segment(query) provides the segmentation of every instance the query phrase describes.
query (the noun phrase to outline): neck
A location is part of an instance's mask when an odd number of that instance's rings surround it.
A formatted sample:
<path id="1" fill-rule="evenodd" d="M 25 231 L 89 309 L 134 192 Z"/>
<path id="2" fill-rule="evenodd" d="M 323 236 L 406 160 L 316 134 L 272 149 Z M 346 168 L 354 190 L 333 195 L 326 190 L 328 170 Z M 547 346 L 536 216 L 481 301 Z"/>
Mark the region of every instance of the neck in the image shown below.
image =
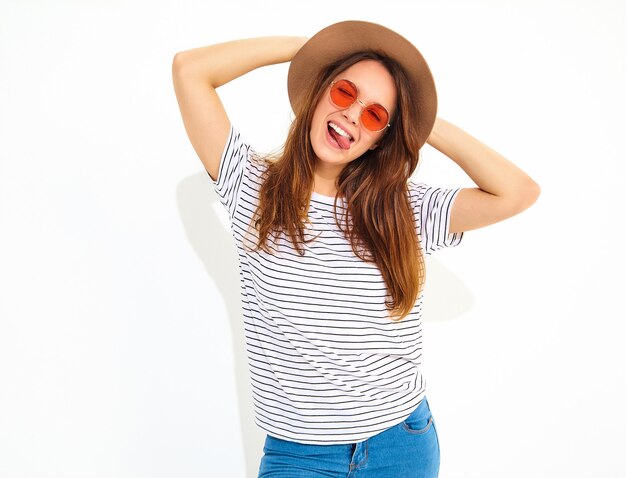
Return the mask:
<path id="1" fill-rule="evenodd" d="M 338 165 L 334 167 L 322 166 L 318 160 L 314 174 L 314 183 L 313 190 L 319 194 L 327 196 L 335 196 L 337 192 L 337 179 L 344 165 Z"/>

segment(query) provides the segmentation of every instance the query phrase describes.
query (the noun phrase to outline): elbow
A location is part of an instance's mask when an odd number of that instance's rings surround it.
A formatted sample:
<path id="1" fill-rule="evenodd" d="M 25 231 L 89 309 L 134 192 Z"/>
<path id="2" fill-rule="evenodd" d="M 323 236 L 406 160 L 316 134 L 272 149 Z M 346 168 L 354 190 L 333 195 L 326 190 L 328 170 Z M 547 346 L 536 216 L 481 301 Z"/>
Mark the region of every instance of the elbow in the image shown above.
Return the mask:
<path id="1" fill-rule="evenodd" d="M 526 185 L 522 188 L 520 196 L 520 206 L 522 210 L 528 209 L 531 206 L 537 201 L 541 193 L 541 189 L 539 185 L 533 179 L 529 179 Z"/>
<path id="2" fill-rule="evenodd" d="M 197 66 L 198 65 L 194 64 L 193 58 L 190 54 L 188 49 L 187 51 L 183 51 L 177 52 L 174 56 L 172 60 L 172 74 L 176 76 L 183 77 L 188 77 L 197 76 Z"/>
<path id="3" fill-rule="evenodd" d="M 539 198 L 541 191 L 541 189 L 538 183 L 531 179 L 528 187 L 529 191 L 529 193 L 528 193 L 531 198 L 533 203 Z"/>
<path id="4" fill-rule="evenodd" d="M 179 74 L 183 68 L 184 62 L 184 52 L 179 52 L 174 55 L 174 57 L 172 61 L 172 66 L 171 66 L 173 75 L 174 74 Z"/>

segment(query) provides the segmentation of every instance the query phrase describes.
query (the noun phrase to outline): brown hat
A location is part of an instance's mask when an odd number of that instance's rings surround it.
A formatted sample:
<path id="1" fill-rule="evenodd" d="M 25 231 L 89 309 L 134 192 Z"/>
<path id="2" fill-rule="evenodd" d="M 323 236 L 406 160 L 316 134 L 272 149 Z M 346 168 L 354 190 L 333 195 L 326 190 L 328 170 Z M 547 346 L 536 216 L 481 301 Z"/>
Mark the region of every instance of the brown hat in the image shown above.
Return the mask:
<path id="1" fill-rule="evenodd" d="M 343 21 L 329 26 L 319 31 L 304 44 L 291 61 L 288 74 L 288 94 L 292 109 L 296 110 L 296 105 L 301 101 L 309 83 L 321 69 L 340 58 L 354 52 L 367 51 L 374 51 L 394 59 L 403 67 L 412 85 L 412 92 L 415 96 L 419 121 L 418 129 L 420 137 L 418 138 L 420 149 L 429 136 L 436 118 L 437 106 L 437 97 L 433 76 L 424 58 L 412 43 L 397 33 L 381 25 L 363 21 Z"/>

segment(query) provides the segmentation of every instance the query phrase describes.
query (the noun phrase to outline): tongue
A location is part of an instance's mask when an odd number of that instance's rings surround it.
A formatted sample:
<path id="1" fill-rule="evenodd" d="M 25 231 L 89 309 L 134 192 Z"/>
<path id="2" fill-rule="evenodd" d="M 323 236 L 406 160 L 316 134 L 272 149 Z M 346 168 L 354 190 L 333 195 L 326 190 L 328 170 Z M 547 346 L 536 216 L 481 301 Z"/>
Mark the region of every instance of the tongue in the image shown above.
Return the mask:
<path id="1" fill-rule="evenodd" d="M 349 149 L 350 145 L 350 140 L 340 135 L 335 131 L 331 128 L 329 128 L 330 133 L 331 135 L 335 140 L 341 149 L 345 149 L 345 150 Z"/>

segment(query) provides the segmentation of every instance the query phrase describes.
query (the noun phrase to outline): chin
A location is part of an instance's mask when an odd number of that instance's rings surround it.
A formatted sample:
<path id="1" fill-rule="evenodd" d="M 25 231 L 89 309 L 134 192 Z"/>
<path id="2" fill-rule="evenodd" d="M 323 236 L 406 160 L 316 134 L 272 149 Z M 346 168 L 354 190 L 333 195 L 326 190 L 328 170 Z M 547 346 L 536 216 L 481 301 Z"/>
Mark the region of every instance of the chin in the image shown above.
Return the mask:
<path id="1" fill-rule="evenodd" d="M 316 157 L 317 161 L 321 161 L 328 164 L 341 164 L 346 162 L 346 156 L 340 152 L 335 150 L 330 147 L 324 145 L 320 146 L 322 147 L 313 145 L 313 151 Z"/>

